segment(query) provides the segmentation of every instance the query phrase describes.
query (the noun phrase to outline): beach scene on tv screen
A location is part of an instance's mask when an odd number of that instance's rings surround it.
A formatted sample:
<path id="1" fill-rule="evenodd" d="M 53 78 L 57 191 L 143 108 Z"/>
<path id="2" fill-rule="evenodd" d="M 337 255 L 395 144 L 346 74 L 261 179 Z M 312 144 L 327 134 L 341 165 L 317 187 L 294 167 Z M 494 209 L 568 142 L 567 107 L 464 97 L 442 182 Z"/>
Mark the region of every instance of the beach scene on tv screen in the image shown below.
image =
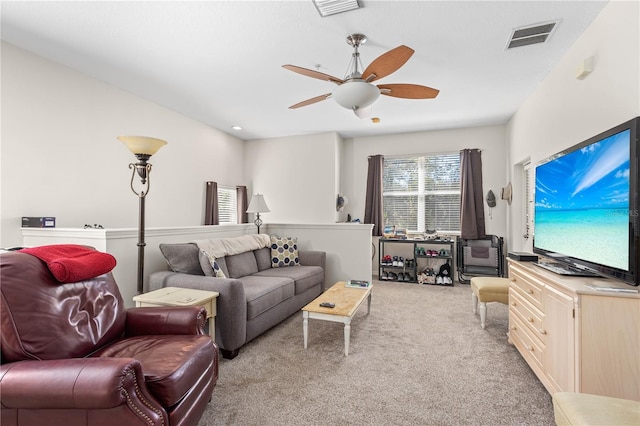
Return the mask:
<path id="1" fill-rule="evenodd" d="M 629 267 L 629 179 L 630 165 L 629 150 L 630 132 L 626 130 L 536 167 L 535 206 L 535 245 L 539 248 L 592 262 L 625 270 Z"/>

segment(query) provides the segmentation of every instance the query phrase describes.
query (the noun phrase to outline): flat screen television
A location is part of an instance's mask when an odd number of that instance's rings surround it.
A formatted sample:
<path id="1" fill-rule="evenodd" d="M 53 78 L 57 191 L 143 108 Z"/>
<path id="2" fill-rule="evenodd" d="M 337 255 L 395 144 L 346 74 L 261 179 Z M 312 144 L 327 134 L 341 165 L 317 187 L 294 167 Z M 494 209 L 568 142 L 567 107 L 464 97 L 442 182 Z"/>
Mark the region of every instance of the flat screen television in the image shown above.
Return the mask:
<path id="1" fill-rule="evenodd" d="M 553 260 L 549 262 L 541 261 L 539 265 L 558 273 L 570 275 L 597 275 L 619 280 L 634 286 L 639 286 L 640 262 L 640 246 L 639 158 L 640 117 L 636 117 L 542 161 L 535 167 L 535 195 L 533 251 Z"/>

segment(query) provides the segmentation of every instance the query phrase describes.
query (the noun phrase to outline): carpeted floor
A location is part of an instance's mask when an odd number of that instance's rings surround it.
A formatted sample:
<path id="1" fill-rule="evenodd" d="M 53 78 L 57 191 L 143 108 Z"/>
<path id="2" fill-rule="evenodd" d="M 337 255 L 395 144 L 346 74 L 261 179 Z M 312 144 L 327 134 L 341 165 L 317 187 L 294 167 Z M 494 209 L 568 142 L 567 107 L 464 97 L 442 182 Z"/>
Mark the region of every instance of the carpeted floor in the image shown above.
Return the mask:
<path id="1" fill-rule="evenodd" d="M 364 304 L 352 321 L 349 357 L 344 357 L 343 324 L 310 320 L 308 349 L 302 347 L 302 314 L 298 313 L 242 348 L 234 360 L 220 360 L 220 376 L 211 401 L 198 426 L 229 425 L 553 425 L 553 410 L 550 396 L 518 353 L 507 341 L 508 309 L 506 305 L 489 303 L 486 330 L 481 329 L 478 316 L 473 316 L 469 286 L 456 283 L 454 287 L 447 287 L 375 281 L 374 285 L 371 314 L 367 316 Z"/>

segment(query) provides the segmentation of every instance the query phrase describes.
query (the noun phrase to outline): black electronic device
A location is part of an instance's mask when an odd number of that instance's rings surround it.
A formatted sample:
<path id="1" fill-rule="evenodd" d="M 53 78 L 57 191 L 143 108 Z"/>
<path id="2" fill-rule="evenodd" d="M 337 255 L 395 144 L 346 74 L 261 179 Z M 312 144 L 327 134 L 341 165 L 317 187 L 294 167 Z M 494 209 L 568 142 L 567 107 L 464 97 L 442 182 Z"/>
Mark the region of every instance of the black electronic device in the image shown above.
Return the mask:
<path id="1" fill-rule="evenodd" d="M 558 153 L 537 164 L 535 170 L 535 199 L 533 252 L 557 262 L 581 270 L 586 270 L 636 286 L 640 284 L 640 127 L 640 117 L 636 117 Z"/>
<path id="2" fill-rule="evenodd" d="M 508 252 L 508 257 L 515 260 L 525 262 L 537 262 L 538 260 L 538 256 L 532 253 L 520 252 Z"/>
<path id="3" fill-rule="evenodd" d="M 55 217 L 22 217 L 22 227 L 43 228 L 55 228 Z"/>
<path id="4" fill-rule="evenodd" d="M 330 302 L 323 302 L 319 304 L 321 305 L 319 306 L 329 308 L 334 308 L 335 306 L 335 304 Z"/>

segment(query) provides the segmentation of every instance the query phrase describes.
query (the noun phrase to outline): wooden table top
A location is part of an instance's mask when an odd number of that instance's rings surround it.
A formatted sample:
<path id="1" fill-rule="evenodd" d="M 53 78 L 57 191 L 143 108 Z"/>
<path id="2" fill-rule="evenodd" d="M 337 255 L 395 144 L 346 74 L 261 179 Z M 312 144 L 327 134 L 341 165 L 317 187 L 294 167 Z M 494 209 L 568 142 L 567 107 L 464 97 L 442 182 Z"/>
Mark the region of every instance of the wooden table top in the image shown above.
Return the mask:
<path id="1" fill-rule="evenodd" d="M 135 296 L 132 300 L 142 303 L 153 303 L 161 305 L 176 306 L 189 306 L 201 304 L 209 300 L 213 297 L 219 296 L 219 292 L 208 291 L 195 289 L 171 287 L 167 287 Z"/>
<path id="2" fill-rule="evenodd" d="M 302 310 L 311 312 L 342 316 L 352 316 L 356 311 L 362 302 L 371 292 L 373 284 L 366 288 L 357 288 L 345 287 L 345 281 L 338 282 L 311 302 L 302 308 Z M 335 304 L 335 308 L 329 308 L 318 306 L 324 302 L 330 302 Z"/>

